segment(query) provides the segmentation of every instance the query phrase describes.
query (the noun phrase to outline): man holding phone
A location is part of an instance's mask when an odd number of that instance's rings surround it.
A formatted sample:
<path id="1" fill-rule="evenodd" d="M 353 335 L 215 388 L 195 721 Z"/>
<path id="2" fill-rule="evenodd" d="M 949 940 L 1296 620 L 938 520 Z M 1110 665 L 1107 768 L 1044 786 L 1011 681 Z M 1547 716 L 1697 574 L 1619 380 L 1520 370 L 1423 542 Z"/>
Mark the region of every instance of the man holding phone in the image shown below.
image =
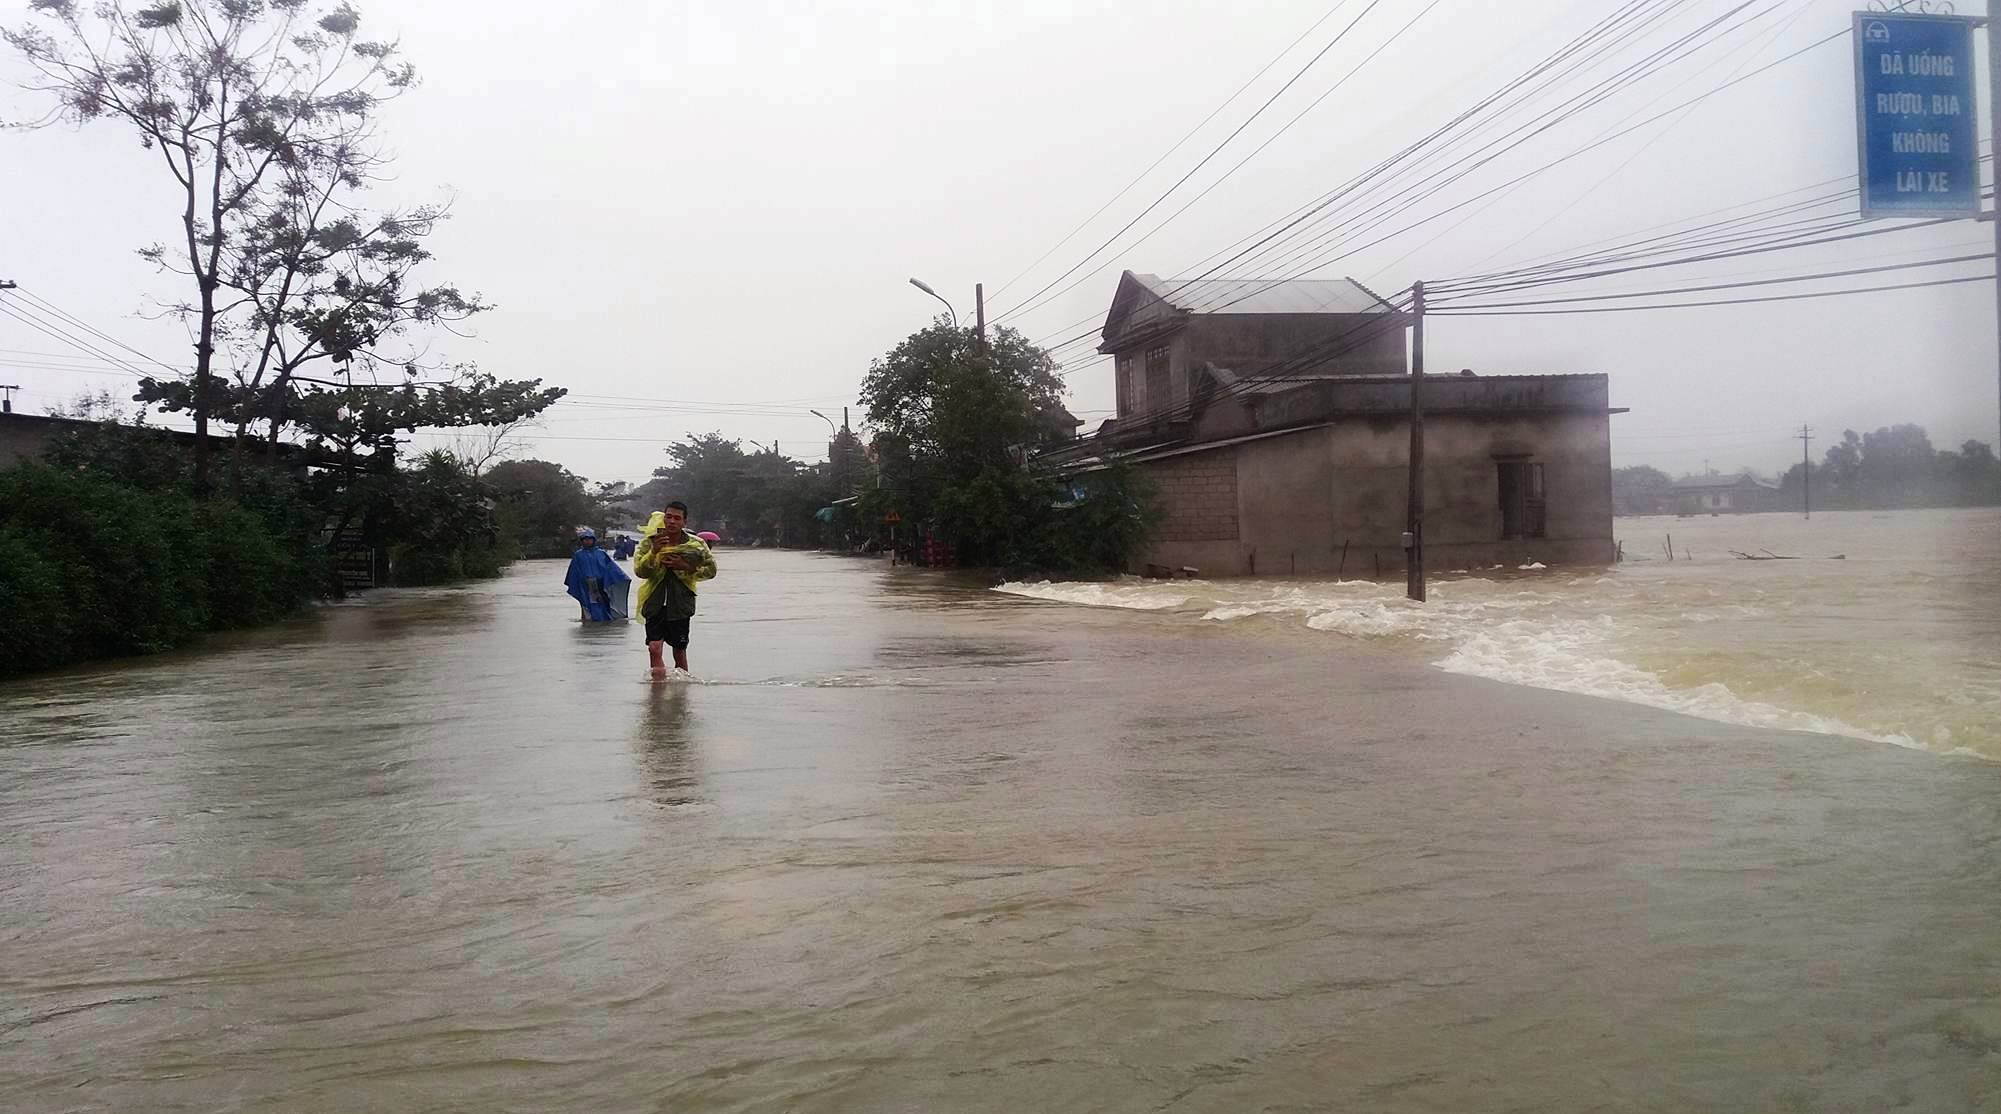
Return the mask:
<path id="1" fill-rule="evenodd" d="M 696 611 L 696 584 L 716 576 L 716 563 L 707 543 L 686 529 L 688 507 L 677 499 L 653 516 L 635 557 L 634 571 L 643 581 L 639 595 L 639 611 L 644 620 L 652 677 L 659 681 L 667 676 L 663 648 L 671 646 L 675 670 L 688 671 L 688 650 L 691 620 Z"/>

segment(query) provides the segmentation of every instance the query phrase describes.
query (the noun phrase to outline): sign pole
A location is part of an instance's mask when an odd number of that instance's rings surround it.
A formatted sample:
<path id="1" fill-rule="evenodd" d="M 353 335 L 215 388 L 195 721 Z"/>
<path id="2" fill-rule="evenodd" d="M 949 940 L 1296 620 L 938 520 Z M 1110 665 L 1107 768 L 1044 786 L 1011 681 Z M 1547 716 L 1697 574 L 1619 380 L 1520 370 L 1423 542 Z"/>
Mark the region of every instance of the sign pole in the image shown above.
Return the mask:
<path id="1" fill-rule="evenodd" d="M 1988 131 L 1990 142 L 2001 140 L 2001 51 L 1992 23 L 1998 0 L 1989 0 L 1989 18 L 1950 15 L 1950 3 L 1935 13 L 1925 0 L 1872 0 L 1872 9 L 1853 13 L 1856 74 L 1861 213 L 1862 218 L 1931 218 L 1992 220 L 1997 262 L 2001 262 L 2001 220 L 1995 220 L 1996 205 L 1983 210 L 1978 153 L 1979 122 L 1974 27 L 1986 25 L 1988 40 Z M 1997 389 L 2001 389 L 2001 281 L 1996 281 Z M 1998 173 L 1989 182 L 2001 183 Z"/>

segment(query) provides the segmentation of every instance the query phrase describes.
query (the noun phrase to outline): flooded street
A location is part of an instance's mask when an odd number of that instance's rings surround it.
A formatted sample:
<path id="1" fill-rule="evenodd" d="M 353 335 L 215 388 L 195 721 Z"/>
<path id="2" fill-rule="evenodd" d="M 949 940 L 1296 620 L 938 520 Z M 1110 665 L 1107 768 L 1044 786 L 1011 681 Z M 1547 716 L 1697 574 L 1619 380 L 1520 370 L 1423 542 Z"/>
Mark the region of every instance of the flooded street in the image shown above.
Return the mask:
<path id="1" fill-rule="evenodd" d="M 1184 606 L 1078 608 L 856 560 L 724 549 L 694 628 L 695 684 L 649 685 L 637 628 L 580 629 L 557 562 L 521 563 L 504 580 L 456 590 L 386 592 L 203 650 L 0 684 L 0 1109 L 11 1111 L 1879 1111 L 2001 1111 L 2001 765 L 1834 735 L 1771 731 L 1433 668 L 1439 653 L 1400 651 L 1300 621 L 1204 622 Z"/>
<path id="2" fill-rule="evenodd" d="M 1213 623 L 1310 629 L 1419 657 L 1448 671 L 1661 708 L 1733 724 L 1835 734 L 1956 756 L 2001 761 L 2001 519 L 2001 509 L 1975 509 L 1746 515 L 1619 518 L 1616 531 L 1627 560 L 1610 570 L 1529 567 L 1448 572 L 1435 579 L 1426 606 L 1405 601 L 1401 583 L 1291 579 L 1006 585 L 1010 593 L 1046 600 L 1177 614 Z"/>

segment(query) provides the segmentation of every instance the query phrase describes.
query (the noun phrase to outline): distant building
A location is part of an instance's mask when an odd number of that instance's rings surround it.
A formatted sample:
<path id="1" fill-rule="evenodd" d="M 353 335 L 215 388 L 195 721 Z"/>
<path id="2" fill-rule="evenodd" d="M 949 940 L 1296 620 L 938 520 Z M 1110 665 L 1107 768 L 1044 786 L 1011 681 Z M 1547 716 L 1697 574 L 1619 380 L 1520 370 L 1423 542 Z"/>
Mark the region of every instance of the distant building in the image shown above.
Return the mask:
<path id="1" fill-rule="evenodd" d="M 1778 486 L 1747 473 L 1731 476 L 1716 475 L 1688 476 L 1676 481 L 1672 493 L 1676 513 L 1684 515 L 1739 513 L 1754 513 L 1778 509 L 1780 490 Z"/>
<path id="2" fill-rule="evenodd" d="M 1073 451 L 1068 466 L 1082 472 L 1122 460 L 1156 481 L 1167 517 L 1143 564 L 1215 575 L 1385 575 L 1403 568 L 1411 385 L 1405 358 L 1405 315 L 1357 283 L 1260 280 L 1185 283 L 1126 273 L 1104 328 L 1102 350 L 1116 355 L 1119 414 Z M 1608 378 L 1592 375 L 1426 375 L 1426 564 L 1437 570 L 1530 562 L 1600 564 L 1613 560 Z"/>

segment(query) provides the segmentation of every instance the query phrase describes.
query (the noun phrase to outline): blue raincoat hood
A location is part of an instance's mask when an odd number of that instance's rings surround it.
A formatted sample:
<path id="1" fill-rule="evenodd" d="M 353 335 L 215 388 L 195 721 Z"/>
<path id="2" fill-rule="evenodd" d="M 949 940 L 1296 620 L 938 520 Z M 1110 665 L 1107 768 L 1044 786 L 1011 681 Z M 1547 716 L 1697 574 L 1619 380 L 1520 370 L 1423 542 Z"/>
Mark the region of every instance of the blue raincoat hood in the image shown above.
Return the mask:
<path id="1" fill-rule="evenodd" d="M 577 600 L 583 609 L 586 620 L 597 622 L 626 619 L 630 576 L 601 548 L 594 546 L 577 550 L 573 556 L 564 582 L 568 594 Z"/>

